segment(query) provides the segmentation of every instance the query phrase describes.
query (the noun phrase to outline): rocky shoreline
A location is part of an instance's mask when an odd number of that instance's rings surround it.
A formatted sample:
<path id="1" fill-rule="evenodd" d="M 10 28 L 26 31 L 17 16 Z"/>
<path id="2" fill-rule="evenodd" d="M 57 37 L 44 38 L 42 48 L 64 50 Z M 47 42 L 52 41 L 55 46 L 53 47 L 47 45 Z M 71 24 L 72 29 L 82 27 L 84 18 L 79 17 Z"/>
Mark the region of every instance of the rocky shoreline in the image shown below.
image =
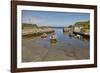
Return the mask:
<path id="1" fill-rule="evenodd" d="M 38 36 L 43 34 L 44 33 L 48 33 L 46 34 L 54 32 L 54 30 L 52 28 L 48 27 L 39 27 L 28 24 L 30 25 L 27 24 L 27 27 L 26 24 L 24 24 L 24 27 L 22 29 L 22 34 L 23 38 L 25 36 Z"/>

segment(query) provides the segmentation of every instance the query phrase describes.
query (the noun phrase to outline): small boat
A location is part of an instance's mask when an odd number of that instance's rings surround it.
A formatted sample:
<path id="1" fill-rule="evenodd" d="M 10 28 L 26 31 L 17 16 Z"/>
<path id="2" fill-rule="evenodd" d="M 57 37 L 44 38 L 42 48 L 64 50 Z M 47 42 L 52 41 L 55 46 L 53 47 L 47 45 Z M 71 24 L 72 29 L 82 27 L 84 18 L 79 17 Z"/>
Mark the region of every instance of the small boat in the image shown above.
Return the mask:
<path id="1" fill-rule="evenodd" d="M 50 42 L 52 43 L 56 43 L 57 42 L 57 38 L 55 34 L 52 34 L 50 38 Z"/>
<path id="2" fill-rule="evenodd" d="M 51 44 L 52 43 L 56 43 L 57 41 L 57 39 L 50 39 Z"/>
<path id="3" fill-rule="evenodd" d="M 46 38 L 47 36 L 46 32 L 45 34 L 44 32 L 41 36 L 41 38 Z"/>
<path id="4" fill-rule="evenodd" d="M 75 38 L 76 38 L 80 39 L 81 37 L 81 36 L 77 34 L 76 36 L 75 34 Z"/>

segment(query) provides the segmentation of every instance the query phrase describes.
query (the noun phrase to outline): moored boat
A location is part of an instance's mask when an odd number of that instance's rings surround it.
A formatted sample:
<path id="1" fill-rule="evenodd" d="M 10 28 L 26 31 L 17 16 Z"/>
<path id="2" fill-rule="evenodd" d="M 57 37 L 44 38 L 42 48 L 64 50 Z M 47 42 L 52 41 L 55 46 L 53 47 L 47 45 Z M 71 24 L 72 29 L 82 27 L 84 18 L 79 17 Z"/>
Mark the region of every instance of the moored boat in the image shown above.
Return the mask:
<path id="1" fill-rule="evenodd" d="M 46 32 L 45 34 L 44 32 L 41 36 L 41 38 L 46 38 L 47 36 Z"/>
<path id="2" fill-rule="evenodd" d="M 54 32 L 50 37 L 50 42 L 52 43 L 56 43 L 57 41 L 57 37 Z"/>

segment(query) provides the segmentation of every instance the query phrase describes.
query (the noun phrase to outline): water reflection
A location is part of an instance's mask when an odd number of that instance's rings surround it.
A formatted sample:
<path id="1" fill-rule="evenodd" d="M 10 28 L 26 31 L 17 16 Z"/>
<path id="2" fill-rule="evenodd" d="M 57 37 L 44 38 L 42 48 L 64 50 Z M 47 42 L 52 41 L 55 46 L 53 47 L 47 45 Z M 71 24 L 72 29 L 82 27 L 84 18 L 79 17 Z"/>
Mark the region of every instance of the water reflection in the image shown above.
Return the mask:
<path id="1" fill-rule="evenodd" d="M 46 37 L 41 38 L 41 36 L 33 37 L 23 37 L 22 41 L 22 45 L 24 50 L 23 51 L 23 61 L 27 61 L 26 59 L 28 59 L 28 61 L 45 61 L 58 60 L 68 60 L 73 59 L 71 60 L 76 59 L 88 59 L 89 57 L 89 48 L 90 43 L 89 39 L 85 39 L 84 37 L 80 36 L 80 38 L 77 37 L 73 34 L 63 32 L 63 29 L 61 28 L 56 28 L 54 29 L 55 31 L 56 39 L 51 39 L 51 37 L 53 33 L 47 34 Z M 35 57 L 35 55 L 38 56 L 39 54 L 39 60 L 36 59 L 38 58 L 34 59 L 32 58 Z M 27 55 L 25 54 L 29 51 L 33 53 L 29 53 L 29 56 L 26 58 L 26 57 L 28 54 Z M 33 55 L 34 53 L 34 56 Z"/>
<path id="2" fill-rule="evenodd" d="M 70 43 L 72 45 L 76 45 L 78 46 L 76 47 L 81 46 L 80 48 L 89 48 L 89 39 L 85 38 L 84 37 L 79 35 L 75 35 L 71 33 L 65 32 L 64 33 L 62 28 L 55 28 L 54 31 L 55 29 L 55 33 L 46 34 L 45 33 L 46 37 L 42 36 L 43 37 L 39 36 L 35 37 L 37 36 L 33 37 L 25 38 L 22 39 L 31 39 L 32 41 L 31 40 L 32 44 L 34 42 L 38 42 L 40 46 L 41 43 L 41 45 L 45 45 L 45 43 L 47 47 L 47 45 L 57 45 L 55 46 L 64 45 L 62 43 L 66 44 Z M 54 35 L 54 36 L 52 39 L 51 37 Z M 65 47 L 67 46 L 62 46 Z M 84 45 L 84 46 L 83 47 L 83 45 Z M 48 46 L 48 47 L 49 47 L 50 46 Z"/>

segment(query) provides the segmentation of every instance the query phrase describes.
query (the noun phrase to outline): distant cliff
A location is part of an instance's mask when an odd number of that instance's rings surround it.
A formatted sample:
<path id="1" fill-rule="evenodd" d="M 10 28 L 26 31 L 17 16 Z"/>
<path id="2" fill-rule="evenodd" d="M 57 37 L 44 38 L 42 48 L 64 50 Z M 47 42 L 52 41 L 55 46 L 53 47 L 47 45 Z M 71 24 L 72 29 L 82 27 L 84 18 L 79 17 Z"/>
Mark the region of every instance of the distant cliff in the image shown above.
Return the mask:
<path id="1" fill-rule="evenodd" d="M 90 21 L 86 21 L 84 22 L 79 22 L 75 23 L 74 27 L 78 27 L 80 30 L 80 32 L 86 33 L 84 32 L 89 32 L 90 28 Z"/>
<path id="2" fill-rule="evenodd" d="M 85 21 L 81 22 L 76 22 L 76 23 L 72 25 L 68 25 L 70 26 L 64 28 L 64 32 L 74 31 L 77 32 L 88 33 L 89 35 L 90 25 L 90 21 Z"/>

